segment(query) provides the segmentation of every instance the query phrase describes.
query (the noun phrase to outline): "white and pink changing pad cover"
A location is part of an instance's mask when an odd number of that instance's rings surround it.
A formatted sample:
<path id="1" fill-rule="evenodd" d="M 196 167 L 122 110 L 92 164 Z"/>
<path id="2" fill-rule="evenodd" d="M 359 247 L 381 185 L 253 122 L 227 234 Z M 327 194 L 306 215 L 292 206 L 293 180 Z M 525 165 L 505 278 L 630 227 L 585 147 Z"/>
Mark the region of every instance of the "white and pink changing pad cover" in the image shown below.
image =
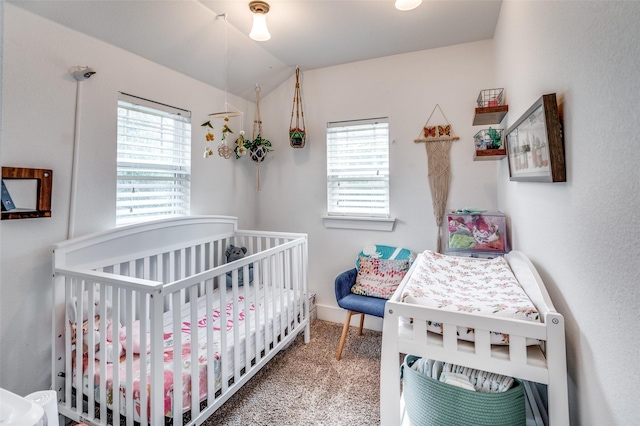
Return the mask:
<path id="1" fill-rule="evenodd" d="M 220 295 L 216 289 L 213 315 L 206 316 L 207 302 L 205 297 L 197 298 L 198 356 L 199 382 L 199 401 L 206 400 L 208 391 L 207 366 L 206 328 L 207 321 L 213 316 L 214 344 L 214 370 L 216 390 L 221 388 L 221 369 L 220 346 L 221 332 L 226 332 L 227 355 L 225 359 L 229 380 L 234 372 L 234 350 L 239 350 L 240 368 L 245 367 L 245 348 L 249 346 L 251 360 L 256 355 L 256 321 L 259 325 L 258 350 L 263 351 L 265 343 L 265 329 L 267 344 L 273 340 L 272 336 L 280 334 L 282 317 L 290 324 L 299 312 L 299 301 L 295 300 L 293 290 L 282 290 L 275 297 L 268 291 L 266 297 L 262 288 L 258 290 L 258 321 L 255 317 L 256 303 L 249 303 L 249 313 L 245 312 L 245 290 L 249 300 L 257 300 L 253 295 L 255 285 L 240 287 L 240 294 L 236 296 L 240 310 L 237 316 L 233 311 L 233 294 L 231 289 L 227 289 L 225 313 L 220 313 Z M 190 303 L 186 303 L 181 310 L 182 323 L 181 327 L 182 393 L 183 406 L 181 411 L 177 413 L 174 405 L 174 356 L 173 311 L 164 312 L 164 382 L 163 387 L 164 415 L 169 418 L 191 410 L 191 312 Z M 140 355 L 133 353 L 133 376 L 134 420 L 140 422 L 140 391 L 141 379 Z M 119 369 L 119 399 L 120 415 L 128 416 L 125 405 L 126 382 L 126 355 L 120 358 Z M 106 367 L 106 394 L 108 407 L 113 409 L 113 368 L 114 364 L 109 363 Z M 99 361 L 95 359 L 94 380 L 94 396 L 97 402 L 100 397 L 100 370 Z M 88 365 L 88 355 L 83 356 L 83 393 L 89 394 Z M 150 359 L 147 355 L 147 390 L 150 386 Z M 234 341 L 235 327 L 238 332 L 240 345 L 236 345 Z M 147 391 L 147 419 L 150 412 L 149 391 Z M 246 340 L 246 325 L 248 321 L 250 337 Z M 74 353 L 73 364 L 73 376 L 76 377 L 75 358 Z"/>
<path id="2" fill-rule="evenodd" d="M 445 310 L 531 321 L 540 323 L 540 317 L 537 309 L 515 277 L 507 261 L 502 256 L 487 260 L 443 255 L 428 250 L 418 256 L 414 270 L 403 290 L 401 297 L 402 302 L 415 304 Z M 509 343 L 509 335 L 498 332 L 490 332 L 490 344 L 506 345 Z M 473 328 L 458 327 L 458 339 L 474 342 L 475 337 Z M 442 335 L 442 323 L 428 322 L 427 330 Z M 527 344 L 531 345 L 540 343 L 534 339 L 527 339 Z"/>

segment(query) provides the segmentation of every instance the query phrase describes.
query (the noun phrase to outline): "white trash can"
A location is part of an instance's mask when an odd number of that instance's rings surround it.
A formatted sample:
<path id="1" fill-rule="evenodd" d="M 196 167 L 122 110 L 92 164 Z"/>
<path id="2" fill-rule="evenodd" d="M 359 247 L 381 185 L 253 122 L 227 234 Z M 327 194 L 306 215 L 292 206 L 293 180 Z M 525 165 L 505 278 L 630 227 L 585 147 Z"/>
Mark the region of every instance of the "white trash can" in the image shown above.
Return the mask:
<path id="1" fill-rule="evenodd" d="M 43 391 L 37 391 L 26 396 L 25 399 L 33 403 L 42 407 L 44 411 L 46 420 L 46 426 L 59 426 L 59 420 L 57 402 L 57 393 L 53 390 L 47 390 Z"/>
<path id="2" fill-rule="evenodd" d="M 0 424 L 8 426 L 46 426 L 47 422 L 43 407 L 4 389 L 0 388 Z"/>

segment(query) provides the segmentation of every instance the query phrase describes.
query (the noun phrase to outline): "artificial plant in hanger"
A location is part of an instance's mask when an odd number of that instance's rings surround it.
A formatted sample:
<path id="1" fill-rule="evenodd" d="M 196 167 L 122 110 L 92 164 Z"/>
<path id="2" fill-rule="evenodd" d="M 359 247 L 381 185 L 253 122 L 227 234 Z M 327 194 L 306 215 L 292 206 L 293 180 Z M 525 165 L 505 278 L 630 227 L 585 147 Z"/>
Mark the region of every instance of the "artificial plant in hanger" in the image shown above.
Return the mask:
<path id="1" fill-rule="evenodd" d="M 299 67 L 296 67 L 296 81 L 293 101 L 293 105 L 290 124 L 289 135 L 290 145 L 294 148 L 303 148 L 306 140 L 306 130 L 304 120 L 304 116 L 300 91 L 299 72 Z M 296 117 L 294 128 L 293 122 L 294 118 L 294 113 Z"/>
<path id="2" fill-rule="evenodd" d="M 260 87 L 256 84 L 256 111 L 254 117 L 253 136 L 250 140 L 245 138 L 244 131 L 241 131 L 235 145 L 234 150 L 237 160 L 246 154 L 256 163 L 256 189 L 260 191 L 260 163 L 264 161 L 268 153 L 274 150 L 273 149 L 271 142 L 262 136 L 262 122 L 260 117 L 259 98 Z"/>
<path id="3" fill-rule="evenodd" d="M 272 145 L 270 141 L 262 137 L 262 122 L 260 117 L 259 98 L 260 87 L 256 84 L 256 110 L 254 119 L 253 134 L 253 138 L 249 139 L 245 138 L 245 132 L 241 131 L 236 141 L 236 145 L 234 149 L 237 160 L 238 159 L 247 153 L 254 162 L 263 162 L 269 152 L 273 151 Z"/>
<path id="4" fill-rule="evenodd" d="M 250 158 L 257 163 L 264 161 L 268 153 L 272 151 L 272 145 L 270 141 L 262 137 L 262 123 L 260 115 L 259 92 L 260 94 L 261 88 L 256 84 L 256 109 L 254 117 L 253 130 L 253 140 L 246 144 L 245 146 L 249 152 Z"/>

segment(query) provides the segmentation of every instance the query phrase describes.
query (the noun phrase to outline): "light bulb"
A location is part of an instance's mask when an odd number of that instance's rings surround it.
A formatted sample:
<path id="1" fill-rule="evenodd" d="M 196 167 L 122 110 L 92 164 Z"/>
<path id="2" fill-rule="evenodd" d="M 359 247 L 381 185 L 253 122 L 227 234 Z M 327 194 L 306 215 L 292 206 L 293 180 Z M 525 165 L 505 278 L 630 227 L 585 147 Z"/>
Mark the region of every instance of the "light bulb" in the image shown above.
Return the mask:
<path id="1" fill-rule="evenodd" d="M 411 10 L 417 8 L 422 2 L 422 0 L 396 0 L 395 2 L 395 6 L 398 10 L 405 11 Z"/>
<path id="2" fill-rule="evenodd" d="M 251 39 L 258 41 L 263 41 L 270 40 L 271 36 L 268 30 L 266 20 L 266 15 L 263 13 L 254 13 L 253 20 L 253 26 L 251 31 L 249 35 Z"/>

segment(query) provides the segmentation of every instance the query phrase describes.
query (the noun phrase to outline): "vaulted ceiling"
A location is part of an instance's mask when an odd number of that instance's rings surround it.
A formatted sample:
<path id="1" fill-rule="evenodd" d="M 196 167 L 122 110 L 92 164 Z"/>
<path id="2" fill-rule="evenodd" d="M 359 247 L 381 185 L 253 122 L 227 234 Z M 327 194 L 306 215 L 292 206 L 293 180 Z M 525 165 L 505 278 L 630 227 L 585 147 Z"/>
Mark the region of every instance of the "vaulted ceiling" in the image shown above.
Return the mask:
<path id="1" fill-rule="evenodd" d="M 296 66 L 304 71 L 375 58 L 493 38 L 502 0 L 425 0 L 416 10 L 400 11 L 394 7 L 394 0 L 267 0 L 271 8 L 266 17 L 271 39 L 264 42 L 256 42 L 248 37 L 252 23 L 252 14 L 248 6 L 249 0 L 218 1 L 214 0 L 44 0 L 7 0 L 13 4 L 68 27 L 126 50 L 206 83 L 247 99 L 254 100 L 254 88 L 259 83 L 263 97 L 294 74 Z"/>

